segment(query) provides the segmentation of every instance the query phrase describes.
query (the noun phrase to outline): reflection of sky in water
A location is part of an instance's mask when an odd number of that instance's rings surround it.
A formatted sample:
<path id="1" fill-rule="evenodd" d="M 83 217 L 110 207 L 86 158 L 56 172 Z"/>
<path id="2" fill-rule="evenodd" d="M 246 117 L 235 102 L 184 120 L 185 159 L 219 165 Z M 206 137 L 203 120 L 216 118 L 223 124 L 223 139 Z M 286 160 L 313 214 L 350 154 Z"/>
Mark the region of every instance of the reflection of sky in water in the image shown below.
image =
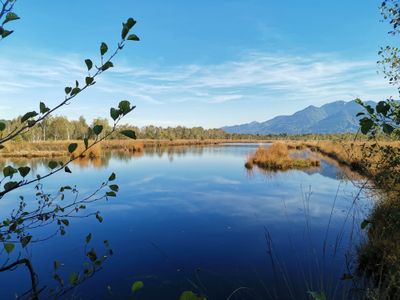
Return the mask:
<path id="1" fill-rule="evenodd" d="M 79 271 L 84 237 L 88 232 L 92 232 L 96 241 L 109 240 L 115 253 L 104 269 L 86 284 L 75 291 L 76 295 L 91 299 L 107 298 L 107 285 L 111 286 L 114 292 L 109 298 L 125 298 L 129 293 L 130 284 L 135 280 L 144 280 L 146 288 L 137 295 L 137 299 L 177 299 L 182 290 L 202 290 L 213 299 L 226 299 L 232 291 L 241 286 L 250 287 L 233 299 L 287 299 L 290 292 L 297 294 L 296 299 L 307 298 L 305 291 L 311 288 L 318 289 L 321 276 L 330 296 L 340 282 L 339 278 L 344 271 L 344 253 L 348 248 L 353 221 L 356 225 L 354 234 L 358 234 L 359 223 L 368 204 L 361 199 L 355 203 L 355 209 L 348 213 L 358 189 L 349 181 L 338 181 L 336 167 L 324 161 L 321 168 L 312 172 L 292 171 L 266 174 L 257 170 L 249 174 L 243 166 L 247 155 L 256 149 L 254 145 L 228 145 L 204 147 L 182 147 L 150 152 L 139 158 L 130 158 L 123 155 L 108 157 L 105 166 L 90 167 L 72 166 L 74 176 L 60 173 L 46 181 L 46 191 L 55 191 L 60 185 L 77 184 L 82 194 L 89 193 L 115 170 L 120 188 L 119 198 L 93 204 L 92 209 L 101 211 L 105 221 L 102 225 L 93 219 L 74 219 L 65 237 L 34 245 L 31 254 L 43 284 L 51 285 L 51 271 L 53 259 L 59 259 L 65 264 L 64 269 L 68 271 Z M 16 289 L 20 291 L 30 283 L 25 269 L 21 268 L 13 273 L 0 274 L 0 298 L 10 297 Z M 324 260 L 321 253 L 328 222 L 337 190 L 338 194 L 328 235 L 327 251 Z M 270 233 L 273 244 L 274 265 L 267 253 L 268 245 L 265 236 L 266 230 Z M 1 214 L 8 212 L 11 206 L 11 198 L 6 198 L 0 204 Z M 290 288 L 284 285 L 283 273 L 288 279 Z M 43 167 L 38 164 L 36 172 L 43 172 Z M 347 223 L 343 228 L 343 223 L 347 215 Z"/>

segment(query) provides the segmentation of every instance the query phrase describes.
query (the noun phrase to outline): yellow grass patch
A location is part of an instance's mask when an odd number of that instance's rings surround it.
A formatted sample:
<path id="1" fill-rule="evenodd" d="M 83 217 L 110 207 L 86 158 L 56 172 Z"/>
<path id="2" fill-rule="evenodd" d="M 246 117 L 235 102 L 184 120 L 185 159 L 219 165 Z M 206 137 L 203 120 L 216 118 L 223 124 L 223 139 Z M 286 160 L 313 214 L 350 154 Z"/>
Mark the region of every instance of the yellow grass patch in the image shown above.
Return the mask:
<path id="1" fill-rule="evenodd" d="M 255 153 L 249 157 L 245 165 L 245 167 L 249 169 L 253 167 L 254 164 L 264 169 L 276 170 L 299 169 L 312 167 L 316 167 L 320 165 L 320 161 L 307 158 L 298 158 L 292 157 L 289 153 L 289 145 L 282 143 L 275 143 L 270 146 L 266 148 L 264 147 L 259 147 Z"/>

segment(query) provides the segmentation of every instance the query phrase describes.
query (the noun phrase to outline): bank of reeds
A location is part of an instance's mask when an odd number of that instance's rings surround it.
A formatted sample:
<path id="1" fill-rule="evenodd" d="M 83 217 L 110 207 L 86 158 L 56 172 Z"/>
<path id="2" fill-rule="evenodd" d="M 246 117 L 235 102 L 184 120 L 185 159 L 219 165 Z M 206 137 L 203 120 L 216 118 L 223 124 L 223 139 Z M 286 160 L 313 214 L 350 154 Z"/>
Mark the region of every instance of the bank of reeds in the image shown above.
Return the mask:
<path id="1" fill-rule="evenodd" d="M 309 158 L 300 158 L 290 155 L 288 145 L 283 143 L 275 143 L 268 147 L 259 147 L 254 154 L 250 155 L 245 165 L 247 169 L 248 168 L 252 168 L 254 164 L 261 168 L 271 170 L 277 170 L 300 169 L 313 167 L 317 167 L 320 165 L 320 161 Z"/>
<path id="2" fill-rule="evenodd" d="M 76 144 L 78 144 L 77 148 L 70 154 L 71 158 L 89 159 L 93 159 L 98 158 L 101 156 L 102 152 L 102 147 L 100 143 L 96 144 L 91 147 L 87 149 L 86 148 L 83 142 L 79 142 Z"/>
<path id="3" fill-rule="evenodd" d="M 242 140 L 238 141 L 234 140 L 215 139 L 203 140 L 199 139 L 181 140 L 152 140 L 148 139 L 144 140 L 106 140 L 100 143 L 100 150 L 109 151 L 109 150 L 127 152 L 137 154 L 143 152 L 145 148 L 156 148 L 176 146 L 197 146 L 216 145 L 224 143 L 248 143 L 255 142 L 260 143 L 269 141 Z M 49 141 L 27 142 L 10 142 L 6 143 L 5 148 L 0 151 L 0 158 L 30 158 L 41 157 L 45 158 L 67 156 L 69 155 L 67 148 L 70 143 L 77 143 L 81 145 L 82 141 L 69 140 L 71 141 Z"/>

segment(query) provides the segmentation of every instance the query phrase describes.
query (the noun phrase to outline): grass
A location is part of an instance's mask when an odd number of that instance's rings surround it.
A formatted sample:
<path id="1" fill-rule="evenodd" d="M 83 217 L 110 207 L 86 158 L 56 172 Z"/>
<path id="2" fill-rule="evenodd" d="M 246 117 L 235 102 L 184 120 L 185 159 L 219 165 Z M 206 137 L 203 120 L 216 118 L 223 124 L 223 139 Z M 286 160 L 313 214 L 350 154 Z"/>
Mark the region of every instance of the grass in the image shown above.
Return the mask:
<path id="1" fill-rule="evenodd" d="M 368 239 L 358 248 L 358 272 L 367 276 L 372 282 L 371 286 L 374 287 L 371 292 L 371 299 L 398 299 L 393 296 L 400 296 L 400 203 L 399 199 L 397 198 L 387 198 L 383 201 L 378 202 L 371 213 L 368 219 Z"/>
<path id="2" fill-rule="evenodd" d="M 301 158 L 293 157 L 289 152 L 289 145 L 282 143 L 275 143 L 267 148 L 263 147 L 259 147 L 255 153 L 250 156 L 244 166 L 249 169 L 253 168 L 253 165 L 256 165 L 261 168 L 271 170 L 277 170 L 300 169 L 313 167 L 317 167 L 321 164 L 319 160 L 314 160 L 310 158 Z"/>
<path id="3" fill-rule="evenodd" d="M 79 157 L 83 159 L 83 158 L 87 158 L 92 159 L 100 157 L 102 153 L 102 146 L 99 144 L 97 144 L 88 149 L 84 154 L 82 154 L 85 150 L 86 149 L 84 143 L 82 142 L 78 142 L 78 145 L 74 152 L 71 153 L 71 157 L 74 158 Z"/>

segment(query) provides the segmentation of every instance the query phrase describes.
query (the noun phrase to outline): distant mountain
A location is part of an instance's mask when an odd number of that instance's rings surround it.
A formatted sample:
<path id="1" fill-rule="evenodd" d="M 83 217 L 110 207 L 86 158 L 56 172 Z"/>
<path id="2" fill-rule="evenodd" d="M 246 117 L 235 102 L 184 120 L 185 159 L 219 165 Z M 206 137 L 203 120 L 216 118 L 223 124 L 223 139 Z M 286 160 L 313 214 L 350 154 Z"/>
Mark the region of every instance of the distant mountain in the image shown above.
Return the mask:
<path id="1" fill-rule="evenodd" d="M 263 134 L 279 134 L 283 133 L 292 134 L 321 133 L 337 133 L 356 132 L 360 126 L 356 114 L 364 109 L 354 101 L 347 102 L 343 101 L 331 102 L 320 107 L 310 106 L 289 116 L 278 116 L 270 120 L 263 122 L 253 122 L 241 125 L 227 126 L 222 128 L 225 132 L 232 133 Z M 376 106 L 371 100 L 366 103 Z"/>

